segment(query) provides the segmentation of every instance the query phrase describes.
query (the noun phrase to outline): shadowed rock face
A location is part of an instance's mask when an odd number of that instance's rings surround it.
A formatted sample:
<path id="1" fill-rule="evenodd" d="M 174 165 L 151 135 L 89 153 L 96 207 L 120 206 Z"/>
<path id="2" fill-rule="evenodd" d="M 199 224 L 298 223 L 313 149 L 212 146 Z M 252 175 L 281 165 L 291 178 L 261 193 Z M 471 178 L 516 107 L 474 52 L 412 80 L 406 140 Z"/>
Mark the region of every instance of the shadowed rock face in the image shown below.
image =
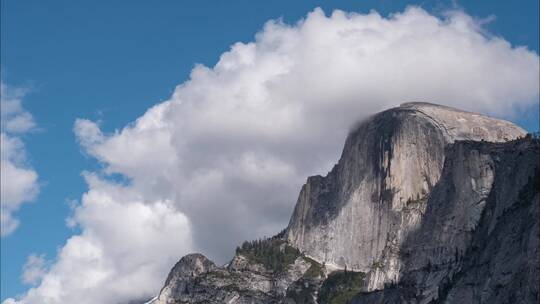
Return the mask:
<path id="1" fill-rule="evenodd" d="M 458 142 L 449 148 L 441 178 L 428 197 L 426 210 L 417 229 L 409 234 L 399 248 L 401 268 L 399 278 L 392 287 L 357 295 L 353 304 L 392 303 L 538 303 L 540 282 L 540 141 L 523 139 L 507 143 Z M 369 273 L 373 277 L 384 276 L 385 267 Z"/>
<path id="2" fill-rule="evenodd" d="M 522 129 L 508 122 L 478 114 L 426 103 L 408 103 L 375 115 L 361 124 L 348 137 L 340 161 L 326 177 L 310 177 L 302 189 L 295 209 L 287 229 L 287 237 L 290 243 L 315 260 L 339 267 L 368 272 L 374 268 L 385 268 L 370 278 L 369 289 L 380 289 L 385 282 L 398 281 L 401 264 L 399 257 L 399 248 L 409 234 L 418 228 L 426 207 L 427 196 L 440 179 L 446 154 L 445 149 L 456 140 L 480 140 L 498 142 L 514 139 L 525 134 Z M 480 167 L 472 176 L 460 176 L 465 180 L 475 179 L 474 190 L 464 183 L 463 196 L 474 195 L 470 199 L 481 200 L 481 196 L 489 192 L 493 176 Z M 469 161 L 472 165 L 483 160 L 472 157 Z"/>
<path id="3" fill-rule="evenodd" d="M 348 137 L 340 160 L 328 175 L 310 177 L 301 190 L 296 207 L 284 235 L 279 235 L 267 241 L 270 247 L 254 245 L 250 250 L 240 250 L 228 265 L 219 268 L 200 254 L 187 255 L 174 266 L 158 298 L 150 303 L 228 303 L 232 304 L 255 303 L 323 303 L 317 298 L 338 296 L 354 303 L 533 303 L 539 300 L 540 226 L 540 141 L 532 138 L 515 139 L 526 135 L 522 129 L 508 122 L 446 107 L 423 103 L 408 103 L 380 113 L 359 124 Z M 284 254 L 286 263 L 277 268 L 259 252 L 270 252 L 272 256 Z M 341 275 L 329 276 L 336 268 L 349 269 Z"/>

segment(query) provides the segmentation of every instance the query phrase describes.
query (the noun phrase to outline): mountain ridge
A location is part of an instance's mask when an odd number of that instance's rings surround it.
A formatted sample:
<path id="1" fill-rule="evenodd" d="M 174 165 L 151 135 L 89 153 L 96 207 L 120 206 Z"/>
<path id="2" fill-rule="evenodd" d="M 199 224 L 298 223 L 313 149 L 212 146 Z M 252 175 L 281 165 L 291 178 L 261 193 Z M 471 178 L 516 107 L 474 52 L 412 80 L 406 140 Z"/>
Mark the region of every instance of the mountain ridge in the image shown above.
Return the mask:
<path id="1" fill-rule="evenodd" d="M 485 209 L 504 204 L 490 197 L 499 193 L 508 194 L 507 208 L 511 208 L 518 194 L 504 183 L 500 183 L 501 175 L 515 175 L 513 188 L 524 188 L 539 165 L 535 156 L 540 151 L 538 140 L 524 135 L 524 130 L 507 121 L 433 104 L 412 102 L 381 112 L 360 123 L 348 136 L 340 160 L 326 176 L 311 176 L 302 188 L 289 224 L 283 234 L 266 240 L 243 244 L 229 265 L 218 267 L 201 255 L 187 255 L 173 268 L 161 293 L 153 303 L 320 303 L 341 298 L 356 303 L 427 303 L 441 301 L 448 303 L 465 303 L 458 301 L 476 299 L 456 296 L 455 291 L 460 285 L 452 281 L 463 265 L 458 261 L 473 260 L 471 252 L 463 256 L 472 246 L 490 235 L 475 232 L 477 228 L 484 229 Z M 531 287 L 534 280 L 525 284 L 523 300 L 538 299 L 538 290 Z M 538 191 L 533 191 L 530 199 L 532 208 L 538 208 Z M 538 231 L 538 218 L 532 218 L 533 225 L 524 231 Z M 515 172 L 508 171 L 505 166 L 517 166 Z M 519 263 L 514 265 L 522 265 L 524 261 L 518 250 Z M 488 290 L 505 290 L 498 285 Z M 529 242 L 538 244 L 538 235 Z M 540 273 L 533 266 L 532 275 Z"/>

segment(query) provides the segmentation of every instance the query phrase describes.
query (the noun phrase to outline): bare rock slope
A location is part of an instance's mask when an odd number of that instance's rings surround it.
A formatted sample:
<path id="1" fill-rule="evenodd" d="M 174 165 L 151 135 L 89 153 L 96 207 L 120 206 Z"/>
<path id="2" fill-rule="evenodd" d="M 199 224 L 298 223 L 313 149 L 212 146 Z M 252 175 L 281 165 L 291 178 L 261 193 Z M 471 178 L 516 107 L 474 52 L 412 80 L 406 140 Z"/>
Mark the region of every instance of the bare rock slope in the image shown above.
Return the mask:
<path id="1" fill-rule="evenodd" d="M 540 147 L 537 138 L 522 138 L 526 132 L 510 122 L 442 106 L 425 103 L 408 103 L 377 114 L 358 125 L 348 137 L 340 160 L 327 176 L 311 176 L 302 188 L 288 227 L 284 233 L 265 241 L 244 244 L 228 266 L 218 267 L 199 254 L 186 256 L 175 266 L 155 303 L 359 303 L 508 303 L 516 301 L 526 303 L 538 302 L 539 248 L 539 195 L 537 189 Z"/>

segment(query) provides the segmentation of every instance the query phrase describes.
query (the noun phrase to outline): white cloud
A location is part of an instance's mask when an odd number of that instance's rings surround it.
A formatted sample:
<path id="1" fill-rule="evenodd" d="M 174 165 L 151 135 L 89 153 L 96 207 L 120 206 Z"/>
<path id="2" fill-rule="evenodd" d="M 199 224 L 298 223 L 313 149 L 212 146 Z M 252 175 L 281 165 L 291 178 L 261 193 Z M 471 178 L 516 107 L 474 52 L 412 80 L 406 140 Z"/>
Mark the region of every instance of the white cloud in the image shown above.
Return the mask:
<path id="1" fill-rule="evenodd" d="M 52 265 L 45 275 L 39 271 L 40 285 L 32 289 L 26 294 L 22 303 L 38 303 L 42 304 L 57 303 L 121 303 L 136 299 L 142 299 L 156 292 L 162 285 L 170 268 L 176 261 L 179 254 L 187 253 L 191 246 L 188 218 L 174 210 L 170 201 L 147 201 L 135 189 L 104 180 L 95 174 L 85 173 L 84 175 L 90 189 L 83 197 L 80 205 L 76 207 L 72 219 L 83 231 L 78 235 L 71 237 L 60 251 L 56 263 Z M 29 278 L 36 277 L 30 274 Z"/>
<path id="2" fill-rule="evenodd" d="M 45 275 L 46 271 L 46 261 L 44 255 L 31 254 L 28 258 L 23 268 L 22 280 L 25 283 L 34 285 L 40 282 L 41 278 Z"/>
<path id="3" fill-rule="evenodd" d="M 4 236 L 13 232 L 17 227 L 19 222 L 13 215 L 20 207 L 22 203 L 32 201 L 37 195 L 39 188 L 37 182 L 38 177 L 36 172 L 27 165 L 25 155 L 26 153 L 24 145 L 19 136 L 24 133 L 31 131 L 35 126 L 32 115 L 23 109 L 22 104 L 23 90 L 16 88 L 9 87 L 1 82 L 1 96 L 0 100 L 1 110 L 1 136 L 0 140 L 1 144 L 0 185 L 1 216 L 0 220 L 1 226 L 1 235 Z"/>
<path id="4" fill-rule="evenodd" d="M 31 114 L 24 110 L 22 106 L 22 99 L 26 93 L 25 89 L 9 87 L 6 84 L 2 83 L 0 84 L 1 102 L 0 110 L 1 114 L 1 127 L 3 131 L 13 133 L 23 133 L 28 131 L 35 127 L 35 123 Z"/>
<path id="5" fill-rule="evenodd" d="M 300 187 L 308 175 L 325 173 L 337 159 L 349 128 L 356 122 L 379 110 L 407 101 L 429 101 L 497 115 L 506 115 L 532 105 L 538 97 L 539 56 L 523 47 L 515 48 L 502 38 L 486 35 L 480 24 L 462 12 L 451 12 L 443 20 L 416 8 L 385 18 L 374 12 L 364 15 L 336 11 L 328 18 L 318 8 L 294 26 L 270 20 L 252 43 L 235 43 L 213 68 L 198 65 L 192 71 L 190 80 L 178 86 L 169 101 L 156 105 L 133 123 L 112 134 L 104 134 L 96 123 L 80 119 L 74 124 L 78 140 L 87 152 L 105 165 L 104 174 L 122 174 L 129 182 L 122 186 L 92 174 L 87 174 L 89 189 L 73 217 L 84 232 L 71 238 L 40 285 L 22 298 L 22 303 L 57 303 L 85 299 L 90 303 L 115 303 L 156 293 L 171 262 L 189 250 L 199 250 L 222 262 L 231 257 L 233 247 L 243 240 L 273 234 L 286 226 Z"/>

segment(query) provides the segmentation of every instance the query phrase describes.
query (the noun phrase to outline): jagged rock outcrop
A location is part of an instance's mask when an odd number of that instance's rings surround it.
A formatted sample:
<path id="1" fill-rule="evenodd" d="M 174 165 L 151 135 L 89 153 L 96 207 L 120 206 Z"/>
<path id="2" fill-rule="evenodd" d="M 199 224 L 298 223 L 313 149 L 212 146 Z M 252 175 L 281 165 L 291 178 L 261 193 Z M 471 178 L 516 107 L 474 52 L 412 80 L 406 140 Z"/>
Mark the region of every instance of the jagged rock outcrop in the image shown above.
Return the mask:
<path id="1" fill-rule="evenodd" d="M 175 303 L 170 301 L 170 299 L 174 299 L 178 295 L 183 293 L 188 289 L 191 280 L 201 275 L 217 269 L 216 265 L 211 261 L 201 254 L 190 254 L 181 258 L 181 259 L 172 269 L 168 276 L 163 289 L 161 291 L 156 303 Z"/>
<path id="2" fill-rule="evenodd" d="M 313 284 L 319 284 L 325 274 L 313 272 L 312 267 L 321 267 L 317 263 L 303 256 L 295 249 L 287 245 L 285 241 L 279 238 L 273 238 L 264 241 L 252 248 L 239 250 L 231 262 L 223 267 L 218 267 L 201 254 L 194 254 L 183 257 L 173 268 L 158 298 L 151 303 L 156 304 L 201 303 L 261 304 L 266 303 L 286 303 L 288 288 L 302 279 L 306 281 L 311 280 Z M 265 263 L 266 259 L 261 259 L 260 250 L 280 256 L 272 260 L 267 260 L 272 263 Z M 292 288 L 289 293 L 295 294 Z M 299 289 L 305 288 L 304 283 Z"/>
<path id="3" fill-rule="evenodd" d="M 443 303 L 534 303 L 539 300 L 540 250 L 539 214 L 540 144 L 538 139 L 527 137 L 522 129 L 506 121 L 436 105 L 423 103 L 409 103 L 377 114 L 358 125 L 348 137 L 340 160 L 328 175 L 310 177 L 302 189 L 289 225 L 284 233 L 270 239 L 241 245 L 231 263 L 220 268 L 201 255 L 187 255 L 173 268 L 159 296 L 153 303 L 298 303 Z"/>

